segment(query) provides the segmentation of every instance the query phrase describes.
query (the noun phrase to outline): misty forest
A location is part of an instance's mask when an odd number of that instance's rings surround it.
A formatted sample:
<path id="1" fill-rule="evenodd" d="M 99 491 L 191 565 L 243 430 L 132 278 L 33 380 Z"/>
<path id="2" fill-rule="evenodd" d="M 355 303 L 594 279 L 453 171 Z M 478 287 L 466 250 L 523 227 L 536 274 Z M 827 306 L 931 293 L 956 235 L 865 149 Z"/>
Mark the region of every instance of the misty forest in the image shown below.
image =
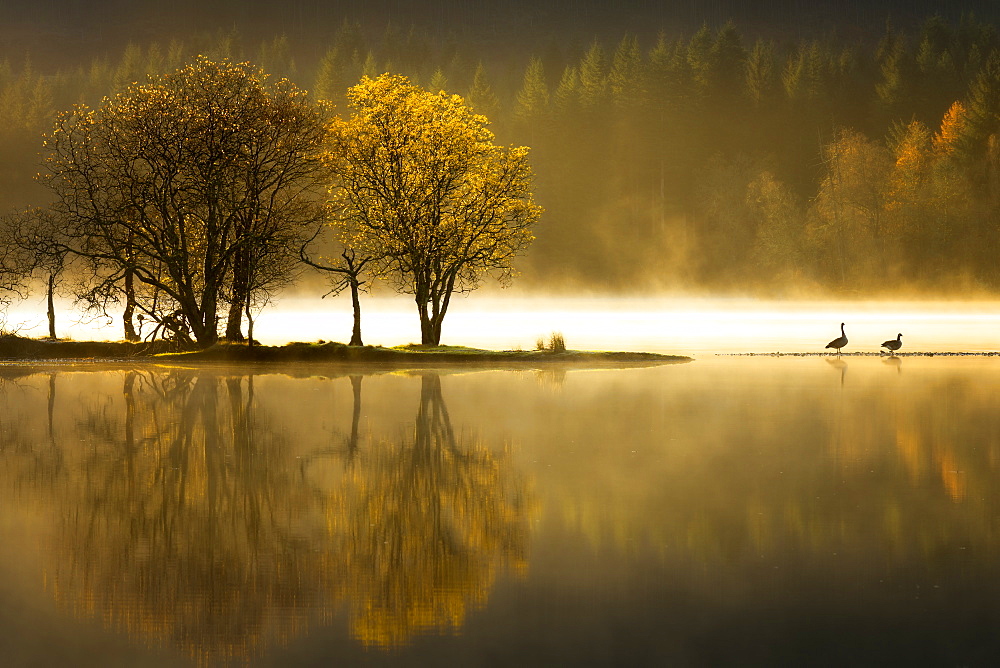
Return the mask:
<path id="1" fill-rule="evenodd" d="M 676 29 L 561 39 L 520 39 L 498 50 L 459 33 L 446 39 L 419 26 L 344 20 L 323 37 L 250 37 L 235 28 L 130 42 L 120 50 L 89 57 L 37 57 L 13 46 L 0 53 L 0 210 L 5 214 L 8 267 L 17 245 L 29 249 L 34 282 L 30 288 L 8 279 L 8 298 L 46 288 L 94 306 L 126 305 L 126 338 L 132 312 L 158 314 L 165 329 L 171 324 L 148 300 L 170 292 L 171 307 L 191 325 L 184 335 L 209 344 L 222 309 L 229 308 L 228 338 L 241 339 L 242 315 L 277 291 L 307 286 L 358 293 L 379 278 L 418 298 L 424 342 L 437 342 L 449 294 L 479 286 L 488 273 L 531 290 L 557 293 L 568 290 L 639 294 L 668 289 L 776 296 L 897 296 L 909 291 L 996 293 L 1000 281 L 1000 35 L 995 24 L 968 14 L 948 19 L 932 15 L 899 27 L 887 16 L 866 35 L 832 29 L 799 38 L 722 21 L 686 31 Z M 327 189 L 312 194 L 326 209 L 309 208 L 286 194 L 281 215 L 298 225 L 267 237 L 295 253 L 263 248 L 257 258 L 235 243 L 219 272 L 210 304 L 176 292 L 163 249 L 155 268 L 138 266 L 138 232 L 127 230 L 95 250 L 93 229 L 106 213 L 80 203 L 93 174 L 76 162 L 86 130 L 71 113 L 77 104 L 98 112 L 109 138 L 120 137 L 127 91 L 209 65 L 259 76 L 261 88 L 302 124 L 293 150 L 303 153 L 324 144 L 326 176 L 341 185 L 360 176 L 348 136 L 331 143 L 304 119 L 350 126 L 350 114 L 377 99 L 363 86 L 392 80 L 440 100 L 458 100 L 478 158 L 477 177 L 505 183 L 516 231 L 493 242 L 486 261 L 448 270 L 420 285 L 395 248 L 402 242 L 374 233 L 379 210 L 356 210 L 338 240 L 303 250 L 313 224 L 333 215 Z M 52 243 L 53 231 L 87 240 L 72 249 L 87 261 L 63 267 L 69 242 Z M 293 189 L 301 173 L 271 174 Z M 68 193 L 66 168 L 82 179 Z M 249 123 L 282 124 L 263 113 Z M 87 219 L 90 233 L 65 221 Z M 288 145 L 276 134 L 272 147 Z"/>

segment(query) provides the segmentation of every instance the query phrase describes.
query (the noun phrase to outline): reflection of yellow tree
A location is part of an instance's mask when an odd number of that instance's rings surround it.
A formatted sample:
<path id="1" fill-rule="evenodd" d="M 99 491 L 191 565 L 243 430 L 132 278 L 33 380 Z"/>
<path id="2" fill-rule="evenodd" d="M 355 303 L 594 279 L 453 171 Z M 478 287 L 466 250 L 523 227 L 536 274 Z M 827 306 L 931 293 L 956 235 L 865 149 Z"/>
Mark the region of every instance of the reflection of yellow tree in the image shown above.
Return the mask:
<path id="1" fill-rule="evenodd" d="M 455 435 L 443 400 L 439 375 L 422 375 L 420 404 L 412 432 L 397 442 L 381 441 L 358 453 L 349 470 L 345 484 L 333 500 L 329 517 L 333 537 L 344 541 L 337 564 L 332 565 L 334 581 L 351 603 L 352 631 L 364 644 L 387 647 L 401 645 L 418 632 L 459 628 L 469 611 L 485 603 L 499 567 L 523 568 L 526 558 L 527 530 L 527 502 L 524 480 L 511 474 L 508 460 L 480 444 Z"/>
<path id="2" fill-rule="evenodd" d="M 81 423 L 91 447 L 62 494 L 65 509 L 55 557 L 53 585 L 55 596 L 78 611 L 100 616 L 107 623 L 143 638 L 167 640 L 199 659 L 251 655 L 269 629 L 288 635 L 300 625 L 304 608 L 313 604 L 308 582 L 300 574 L 315 568 L 310 544 L 292 531 L 292 519 L 310 503 L 281 462 L 282 447 L 266 424 L 253 415 L 252 396 L 245 396 L 241 379 L 227 379 L 224 392 L 218 378 L 179 373 L 157 376 L 128 372 L 124 379 L 124 419 L 107 410 L 93 411 Z"/>

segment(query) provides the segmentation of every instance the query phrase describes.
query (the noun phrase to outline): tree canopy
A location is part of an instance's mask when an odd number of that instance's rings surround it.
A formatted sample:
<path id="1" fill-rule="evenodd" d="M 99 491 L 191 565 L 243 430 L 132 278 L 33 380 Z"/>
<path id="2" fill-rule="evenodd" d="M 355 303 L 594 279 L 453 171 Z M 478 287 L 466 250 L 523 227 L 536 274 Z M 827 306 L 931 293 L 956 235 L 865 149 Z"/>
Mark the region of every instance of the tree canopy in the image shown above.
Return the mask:
<path id="1" fill-rule="evenodd" d="M 330 205 L 331 219 L 351 246 L 378 258 L 401 292 L 414 295 L 420 319 L 422 344 L 438 345 L 441 337 L 441 326 L 454 292 L 475 289 L 486 273 L 494 273 L 502 282 L 512 277 L 512 259 L 527 248 L 533 237 L 530 229 L 542 212 L 532 199 L 531 176 L 526 147 L 501 148 L 495 145 L 485 117 L 472 112 L 460 96 L 425 91 L 402 76 L 385 74 L 374 79 L 366 77 L 348 92 L 352 116 L 333 119 L 324 163 L 333 181 Z"/>
<path id="2" fill-rule="evenodd" d="M 53 131 L 47 137 L 44 182 L 55 196 L 52 212 L 62 221 L 65 250 L 88 261 L 92 271 L 85 297 L 94 305 L 123 299 L 155 322 L 168 323 L 176 335 L 209 345 L 217 339 L 220 307 L 230 305 L 228 335 L 239 335 L 240 314 L 255 296 L 289 276 L 305 229 L 320 219 L 322 211 L 314 194 L 320 145 L 325 134 L 322 113 L 302 91 L 286 80 L 270 82 L 264 72 L 250 65 L 199 58 L 177 71 L 132 85 L 94 109 L 81 104 L 58 116 Z"/>

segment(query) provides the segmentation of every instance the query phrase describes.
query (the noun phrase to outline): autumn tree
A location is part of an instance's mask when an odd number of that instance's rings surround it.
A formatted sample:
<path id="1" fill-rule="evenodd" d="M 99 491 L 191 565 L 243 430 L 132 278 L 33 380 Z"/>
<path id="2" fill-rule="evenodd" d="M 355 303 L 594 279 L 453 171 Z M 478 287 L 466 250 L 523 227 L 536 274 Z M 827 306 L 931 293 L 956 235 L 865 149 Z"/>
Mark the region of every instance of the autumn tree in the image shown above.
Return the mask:
<path id="1" fill-rule="evenodd" d="M 439 345 L 442 326 L 453 293 L 475 289 L 487 273 L 494 273 L 502 283 L 513 277 L 512 259 L 527 248 L 533 237 L 530 229 L 542 211 L 532 200 L 526 147 L 496 147 L 484 116 L 473 114 L 460 96 L 426 92 L 399 75 L 383 75 L 375 79 L 365 78 L 348 92 L 353 115 L 332 121 L 325 163 L 333 182 L 329 207 L 331 219 L 350 246 L 363 253 L 379 256 L 383 270 L 395 280 L 398 291 L 414 296 L 419 314 L 422 344 Z"/>
<path id="2" fill-rule="evenodd" d="M 318 221 L 321 209 L 312 193 L 324 127 L 321 113 L 301 90 L 285 80 L 270 82 L 266 74 L 246 63 L 216 62 L 201 56 L 183 69 L 130 86 L 95 109 L 82 105 L 60 115 L 47 141 L 46 173 L 41 178 L 55 196 L 52 213 L 60 219 L 69 238 L 64 250 L 89 261 L 95 270 L 90 292 L 120 299 L 128 281 L 139 283 L 135 307 L 155 320 L 168 316 L 184 323 L 178 333 L 187 333 L 202 346 L 217 341 L 220 311 L 229 303 L 228 336 L 238 339 L 241 313 L 254 295 L 287 277 L 305 229 Z"/>
<path id="3" fill-rule="evenodd" d="M 826 170 L 813 208 L 820 221 L 818 237 L 831 248 L 828 257 L 834 259 L 836 270 L 844 284 L 849 276 L 875 279 L 884 276 L 894 250 L 890 244 L 899 238 L 899 230 L 888 211 L 890 201 L 893 155 L 883 143 L 871 140 L 859 132 L 845 129 L 839 132 L 836 138 L 824 147 L 824 158 Z"/>

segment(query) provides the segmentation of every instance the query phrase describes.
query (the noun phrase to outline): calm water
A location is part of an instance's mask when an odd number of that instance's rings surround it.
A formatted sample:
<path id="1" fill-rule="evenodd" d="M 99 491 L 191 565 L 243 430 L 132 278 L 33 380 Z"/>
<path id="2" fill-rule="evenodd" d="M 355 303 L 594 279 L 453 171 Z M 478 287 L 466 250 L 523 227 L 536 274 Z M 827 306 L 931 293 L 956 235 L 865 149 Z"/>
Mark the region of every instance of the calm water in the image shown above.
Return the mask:
<path id="1" fill-rule="evenodd" d="M 688 364 L 626 370 L 342 375 L 336 368 L 162 369 L 0 366 L 0 598 L 0 646 L 6 665 L 411 665 L 985 665 L 1000 655 L 1000 358 L 742 358 L 708 357 Z"/>

